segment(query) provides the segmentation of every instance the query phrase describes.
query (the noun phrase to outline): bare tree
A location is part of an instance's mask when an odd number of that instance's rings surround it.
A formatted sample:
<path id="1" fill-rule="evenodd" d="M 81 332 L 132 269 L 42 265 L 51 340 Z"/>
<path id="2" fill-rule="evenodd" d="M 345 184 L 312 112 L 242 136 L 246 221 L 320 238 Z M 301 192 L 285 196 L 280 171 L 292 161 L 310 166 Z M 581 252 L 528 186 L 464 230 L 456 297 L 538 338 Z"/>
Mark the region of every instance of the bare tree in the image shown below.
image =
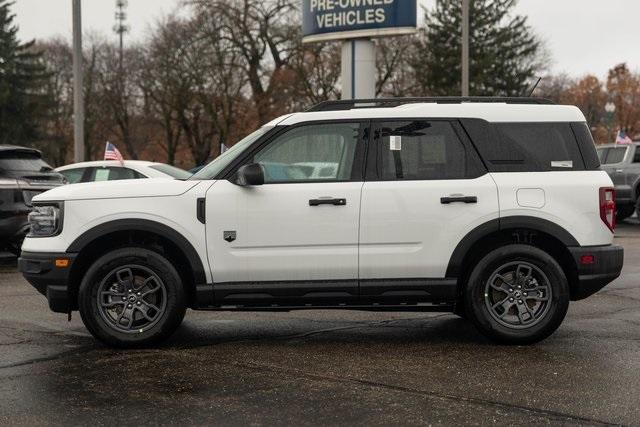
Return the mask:
<path id="1" fill-rule="evenodd" d="M 214 37 L 221 37 L 227 41 L 242 58 L 242 66 L 249 85 L 259 121 L 263 123 L 273 116 L 279 114 L 273 106 L 276 100 L 282 100 L 282 94 L 277 91 L 283 87 L 278 83 L 286 79 L 287 69 L 296 46 L 299 23 L 297 1 L 293 0 L 188 0 L 187 3 L 193 6 L 198 17 L 213 23 L 207 27 L 215 29 Z"/>
<path id="2" fill-rule="evenodd" d="M 138 146 L 140 142 L 136 138 L 134 131 L 133 121 L 140 106 L 141 94 L 135 78 L 140 62 L 140 49 L 134 46 L 124 50 L 122 73 L 119 66 L 119 50 L 113 43 L 102 43 L 99 48 L 97 59 L 97 76 L 99 84 L 100 96 L 103 102 L 102 107 L 107 110 L 114 125 L 113 131 L 132 159 L 138 159 Z"/>
<path id="3" fill-rule="evenodd" d="M 290 66 L 294 72 L 294 84 L 299 95 L 293 99 L 297 103 L 293 107 L 298 110 L 323 101 L 340 97 L 340 91 L 338 85 L 341 72 L 340 60 L 341 56 L 340 45 L 336 43 L 323 43 L 305 44 L 299 43 L 292 57 Z"/>
<path id="4" fill-rule="evenodd" d="M 409 63 L 409 58 L 416 55 L 416 45 L 414 36 L 406 36 L 404 37 L 385 38 L 377 40 L 377 56 L 376 60 L 377 66 L 376 96 L 384 96 L 397 97 L 417 95 L 418 89 L 416 83 L 415 74 L 413 69 Z"/>

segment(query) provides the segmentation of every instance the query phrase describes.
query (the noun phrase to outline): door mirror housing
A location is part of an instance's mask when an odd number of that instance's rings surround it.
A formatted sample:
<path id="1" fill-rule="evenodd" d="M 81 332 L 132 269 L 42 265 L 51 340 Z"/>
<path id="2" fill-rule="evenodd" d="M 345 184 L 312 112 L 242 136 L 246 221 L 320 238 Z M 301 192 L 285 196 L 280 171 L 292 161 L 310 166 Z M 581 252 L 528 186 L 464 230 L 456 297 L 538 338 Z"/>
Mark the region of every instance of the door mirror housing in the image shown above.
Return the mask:
<path id="1" fill-rule="evenodd" d="M 256 163 L 252 163 L 243 166 L 239 168 L 235 175 L 234 180 L 234 184 L 245 187 L 248 186 L 256 186 L 263 185 L 265 181 L 264 171 L 261 165 Z"/>

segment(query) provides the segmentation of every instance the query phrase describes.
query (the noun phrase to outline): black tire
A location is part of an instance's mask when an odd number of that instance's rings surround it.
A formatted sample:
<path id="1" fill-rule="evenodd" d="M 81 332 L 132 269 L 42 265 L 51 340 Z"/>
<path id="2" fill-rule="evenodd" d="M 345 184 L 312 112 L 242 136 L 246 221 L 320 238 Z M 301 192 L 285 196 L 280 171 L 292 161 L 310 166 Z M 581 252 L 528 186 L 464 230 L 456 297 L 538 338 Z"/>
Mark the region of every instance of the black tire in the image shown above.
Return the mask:
<path id="1" fill-rule="evenodd" d="M 619 223 L 620 222 L 628 218 L 633 215 L 636 210 L 636 207 L 632 205 L 626 205 L 624 206 L 618 206 L 617 208 L 616 219 Z"/>
<path id="2" fill-rule="evenodd" d="M 186 311 L 186 298 L 181 278 L 170 261 L 160 254 L 143 248 L 131 247 L 114 250 L 106 254 L 93 263 L 84 276 L 79 289 L 79 309 L 83 322 L 92 335 L 109 346 L 121 348 L 135 348 L 151 346 L 169 337 L 181 323 Z"/>
<path id="3" fill-rule="evenodd" d="M 519 244 L 512 244 L 495 249 L 480 260 L 473 270 L 466 285 L 464 297 L 466 312 L 469 318 L 482 333 L 493 341 L 504 344 L 530 344 L 538 342 L 550 336 L 561 324 L 567 312 L 570 298 L 568 282 L 561 267 L 549 254 L 535 247 Z"/>

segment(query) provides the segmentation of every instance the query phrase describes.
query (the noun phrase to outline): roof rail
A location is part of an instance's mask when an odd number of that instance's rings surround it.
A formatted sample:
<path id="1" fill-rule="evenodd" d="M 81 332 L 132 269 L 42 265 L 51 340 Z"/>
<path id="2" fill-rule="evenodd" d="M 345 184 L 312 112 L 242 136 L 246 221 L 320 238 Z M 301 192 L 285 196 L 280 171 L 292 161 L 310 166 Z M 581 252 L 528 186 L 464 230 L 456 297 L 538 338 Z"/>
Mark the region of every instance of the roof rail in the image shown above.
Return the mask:
<path id="1" fill-rule="evenodd" d="M 333 111 L 357 109 L 360 108 L 386 108 L 395 107 L 407 104 L 418 103 L 457 104 L 468 103 L 497 103 L 520 104 L 554 104 L 554 102 L 545 98 L 527 97 L 413 97 L 409 98 L 388 98 L 324 101 L 310 108 L 307 112 Z"/>

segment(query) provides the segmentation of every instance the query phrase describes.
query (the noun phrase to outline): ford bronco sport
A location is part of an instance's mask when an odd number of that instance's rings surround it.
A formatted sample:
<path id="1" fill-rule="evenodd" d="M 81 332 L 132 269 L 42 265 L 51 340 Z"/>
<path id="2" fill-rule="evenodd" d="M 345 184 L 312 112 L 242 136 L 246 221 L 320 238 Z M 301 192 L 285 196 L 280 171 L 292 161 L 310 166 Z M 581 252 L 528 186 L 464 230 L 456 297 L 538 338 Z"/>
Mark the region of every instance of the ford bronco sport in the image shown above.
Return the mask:
<path id="1" fill-rule="evenodd" d="M 615 195 L 610 177 L 602 170 L 583 114 L 576 108 L 528 98 L 429 98 L 325 102 L 307 111 L 278 118 L 242 140 L 188 180 L 148 180 L 76 184 L 55 189 L 33 199 L 37 210 L 30 215 L 31 233 L 25 241 L 19 267 L 27 279 L 46 297 L 53 312 L 70 313 L 78 309 L 87 328 L 95 337 L 112 346 L 131 347 L 151 345 L 169 336 L 180 324 L 187 308 L 202 310 L 277 310 L 324 309 L 453 311 L 469 319 L 484 334 L 497 342 L 523 344 L 540 341 L 558 329 L 571 301 L 586 298 L 619 276 L 623 262 L 623 248 L 612 245 L 615 222 Z"/>

